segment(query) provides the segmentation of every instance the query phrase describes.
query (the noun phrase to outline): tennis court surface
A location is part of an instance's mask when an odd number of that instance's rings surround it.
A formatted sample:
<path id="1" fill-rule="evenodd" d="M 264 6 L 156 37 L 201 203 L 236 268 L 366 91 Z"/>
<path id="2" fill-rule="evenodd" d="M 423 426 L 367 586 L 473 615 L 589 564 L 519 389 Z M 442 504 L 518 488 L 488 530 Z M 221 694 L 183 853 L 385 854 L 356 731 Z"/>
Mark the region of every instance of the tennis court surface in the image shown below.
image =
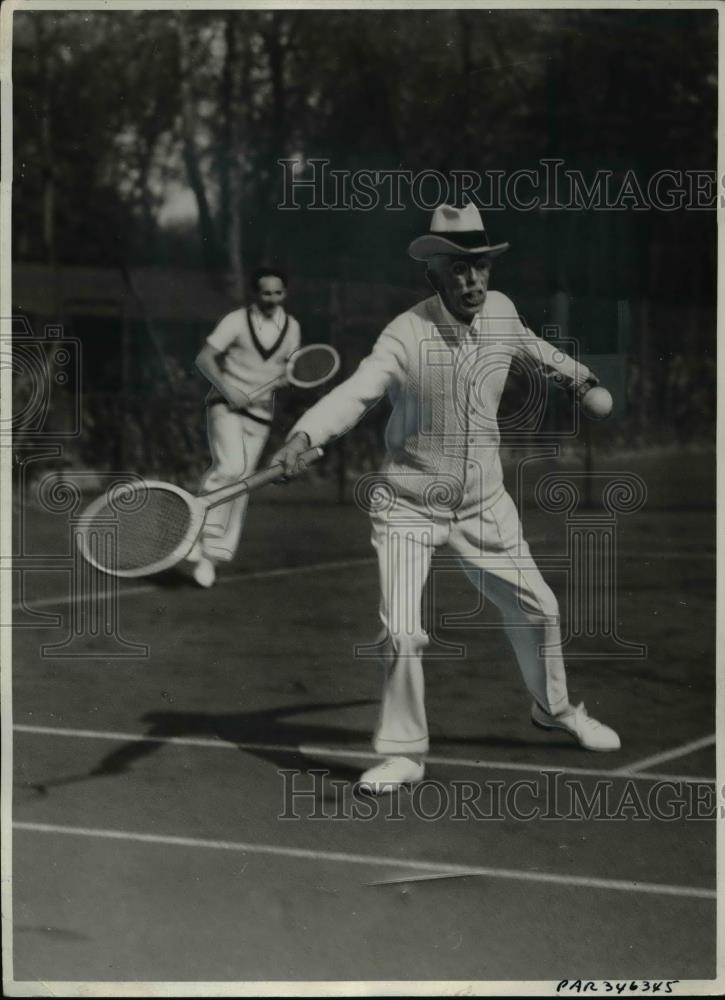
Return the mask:
<path id="1" fill-rule="evenodd" d="M 40 554 L 57 553 L 59 566 L 16 575 L 14 653 L 14 979 L 21 981 L 108 981 L 411 980 L 708 979 L 715 976 L 715 867 L 714 646 L 714 535 L 712 510 L 694 503 L 674 509 L 666 462 L 644 508 L 619 525 L 617 635 L 648 647 L 643 659 L 570 659 L 571 696 L 620 732 L 624 748 L 615 754 L 587 754 L 563 736 L 538 731 L 528 723 L 529 704 L 511 651 L 490 607 L 477 608 L 476 593 L 459 573 L 436 573 L 435 642 L 425 673 L 432 742 L 427 791 L 370 803 L 351 794 L 351 783 L 372 758 L 369 742 L 381 680 L 377 661 L 352 651 L 377 635 L 377 569 L 369 546 L 367 517 L 353 505 L 335 506 L 331 487 L 319 481 L 269 489 L 254 497 L 240 558 L 205 592 L 179 574 L 121 584 L 115 615 L 116 640 L 103 634 L 105 597 L 96 601 L 100 626 L 73 634 L 74 615 L 88 598 L 72 589 L 62 559 L 67 533 L 62 517 L 28 506 L 22 527 Z M 528 506 L 522 516 L 533 553 L 544 559 L 564 546 L 564 518 Z M 605 788 L 617 818 L 561 814 L 571 801 L 564 793 L 553 816 L 552 781 L 590 801 Z M 651 812 L 652 788 L 662 789 L 660 805 L 683 799 L 688 805 L 670 820 Z M 479 814 L 456 815 L 461 795 L 477 791 Z M 564 598 L 565 575 L 544 570 L 556 593 Z"/>

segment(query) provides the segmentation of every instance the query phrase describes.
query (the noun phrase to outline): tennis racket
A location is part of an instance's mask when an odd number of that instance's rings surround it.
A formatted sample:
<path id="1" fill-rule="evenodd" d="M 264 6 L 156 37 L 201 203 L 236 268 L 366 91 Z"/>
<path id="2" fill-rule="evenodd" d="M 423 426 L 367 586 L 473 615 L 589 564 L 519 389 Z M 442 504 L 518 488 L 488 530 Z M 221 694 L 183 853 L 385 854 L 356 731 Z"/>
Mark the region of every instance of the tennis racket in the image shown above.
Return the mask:
<path id="1" fill-rule="evenodd" d="M 340 356 L 336 349 L 326 344 L 310 344 L 300 348 L 291 355 L 286 364 L 285 378 L 288 384 L 301 388 L 314 388 L 323 384 L 333 378 L 340 368 Z"/>
<path id="2" fill-rule="evenodd" d="M 79 518 L 77 541 L 81 552 L 86 561 L 102 572 L 119 577 L 134 578 L 158 573 L 173 566 L 189 554 L 202 530 L 208 511 L 236 497 L 282 479 L 282 466 L 275 464 L 237 482 L 196 497 L 174 484 L 151 480 L 116 485 L 94 500 Z M 321 448 L 311 448 L 300 455 L 300 462 L 304 467 L 322 456 Z"/>

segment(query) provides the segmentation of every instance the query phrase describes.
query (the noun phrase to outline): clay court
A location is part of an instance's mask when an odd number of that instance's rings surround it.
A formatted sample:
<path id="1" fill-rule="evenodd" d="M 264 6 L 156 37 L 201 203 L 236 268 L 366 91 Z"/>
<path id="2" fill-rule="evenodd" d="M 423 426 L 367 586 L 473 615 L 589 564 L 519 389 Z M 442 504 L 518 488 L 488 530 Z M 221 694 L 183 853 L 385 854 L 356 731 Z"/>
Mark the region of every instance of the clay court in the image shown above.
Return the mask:
<path id="1" fill-rule="evenodd" d="M 329 480 L 317 477 L 255 495 L 242 553 L 211 591 L 201 591 L 179 572 L 119 585 L 116 635 L 149 651 L 123 657 L 102 651 L 135 652 L 88 625 L 68 646 L 74 608 L 87 607 L 87 595 L 72 588 L 67 567 L 68 516 L 28 504 L 15 529 L 38 559 L 32 572 L 16 575 L 14 663 L 14 976 L 16 980 L 188 981 L 606 979 L 706 979 L 715 976 L 714 545 L 710 453 L 681 458 L 665 453 L 654 458 L 630 457 L 617 466 L 641 475 L 649 487 L 646 506 L 619 523 L 617 634 L 648 647 L 644 659 L 570 659 L 570 689 L 594 714 L 617 726 L 624 742 L 620 753 L 595 755 L 529 725 L 527 699 L 505 636 L 495 625 L 495 611 L 476 608 L 476 595 L 460 573 L 437 572 L 433 654 L 426 668 L 432 747 L 427 778 L 446 790 L 465 780 L 481 790 L 480 806 L 521 778 L 538 784 L 522 803 L 540 810 L 528 823 L 512 817 L 423 819 L 408 793 L 400 794 L 396 819 L 384 801 L 373 819 L 336 814 L 333 780 L 352 782 L 368 761 L 380 679 L 378 662 L 352 651 L 376 636 L 377 570 L 369 547 L 367 517 L 353 505 L 338 506 Z M 635 787 L 644 801 L 654 783 L 669 779 L 701 806 L 701 818 L 545 818 L 541 788 L 554 770 L 589 794 L 604 780 L 613 791 Z M 522 504 L 525 532 L 538 559 L 562 551 L 564 518 L 537 510 L 530 498 Z M 299 819 L 279 819 L 287 807 L 284 771 L 313 793 L 301 802 Z M 548 577 L 563 599 L 563 574 Z"/>

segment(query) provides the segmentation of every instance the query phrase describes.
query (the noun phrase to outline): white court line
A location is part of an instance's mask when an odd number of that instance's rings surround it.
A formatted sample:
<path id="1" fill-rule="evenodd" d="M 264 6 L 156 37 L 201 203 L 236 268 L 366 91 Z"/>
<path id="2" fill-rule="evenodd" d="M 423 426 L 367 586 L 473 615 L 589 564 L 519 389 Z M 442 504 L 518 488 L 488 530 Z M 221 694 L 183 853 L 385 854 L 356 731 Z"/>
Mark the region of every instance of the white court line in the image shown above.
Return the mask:
<path id="1" fill-rule="evenodd" d="M 216 586 L 248 580 L 253 580 L 340 569 L 371 564 L 377 561 L 376 557 L 363 557 L 356 559 L 342 560 L 250 572 L 243 572 L 218 576 Z M 89 596 L 102 598 L 131 596 L 161 591 L 165 589 L 156 583 L 127 586 L 113 590 L 94 591 L 91 596 L 86 592 L 74 594 L 65 594 L 41 598 L 35 601 L 22 603 L 16 601 L 12 606 L 12 610 L 29 610 L 61 604 L 74 604 L 87 600 Z M 36 567 L 33 571 L 42 572 L 44 567 Z"/>
<path id="2" fill-rule="evenodd" d="M 192 848 L 200 848 L 293 858 L 322 862 L 329 862 L 431 872 L 437 874 L 474 875 L 511 880 L 640 893 L 716 900 L 716 891 L 702 888 L 613 879 L 606 879 L 500 868 L 472 866 L 423 860 L 397 859 L 385 856 L 355 854 L 304 849 L 263 844 L 150 834 L 128 831 L 65 826 L 27 822 L 17 822 L 12 825 L 17 830 L 40 833 L 58 834 Z"/>
<path id="3" fill-rule="evenodd" d="M 221 575 L 217 578 L 216 586 L 250 580 L 270 578 L 360 566 L 375 563 L 377 557 L 362 557 L 357 559 L 343 560 L 266 570 Z M 90 595 L 84 592 L 79 594 L 65 594 L 41 598 L 35 601 L 22 603 L 17 601 L 12 604 L 12 610 L 32 610 L 50 606 L 74 604 L 87 599 Z M 139 585 L 126 586 L 117 590 L 107 590 L 95 591 L 92 596 L 101 598 L 130 596 L 156 592 L 162 589 L 158 584 L 148 583 Z M 697 553 L 682 553 L 648 552 L 629 555 L 623 554 L 624 558 L 641 559 L 657 558 L 668 559 L 685 559 L 694 561 L 698 559 L 715 560 L 717 554 Z M 42 572 L 44 567 L 33 567 L 33 571 Z M 529 544 L 536 544 L 539 539 L 529 539 Z M 539 561 L 545 561 L 547 554 L 542 554 Z M 45 567 L 49 572 L 53 568 Z"/>
<path id="4" fill-rule="evenodd" d="M 717 735 L 713 733 L 709 735 L 657 754 L 649 756 L 626 766 L 614 773 L 622 773 L 626 772 L 633 773 L 638 772 L 645 768 L 687 755 L 715 744 Z"/>
<path id="5" fill-rule="evenodd" d="M 309 745 L 284 745 L 227 741 L 220 738 L 148 736 L 143 734 L 73 729 L 16 724 L 13 731 L 35 735 L 43 735 L 84 739 L 98 739 L 119 742 L 145 742 L 216 749 L 290 753 L 311 757 L 325 757 L 361 760 L 375 760 L 385 756 L 374 752 Z M 642 772 L 635 773 L 626 768 L 614 770 L 594 769 L 529 763 L 507 762 L 437 756 L 429 756 L 425 757 L 427 763 L 438 766 L 452 766 L 464 768 L 524 772 L 556 772 L 575 775 L 614 778 L 631 778 L 656 781 L 677 781 L 685 783 L 714 784 L 715 778 Z"/>

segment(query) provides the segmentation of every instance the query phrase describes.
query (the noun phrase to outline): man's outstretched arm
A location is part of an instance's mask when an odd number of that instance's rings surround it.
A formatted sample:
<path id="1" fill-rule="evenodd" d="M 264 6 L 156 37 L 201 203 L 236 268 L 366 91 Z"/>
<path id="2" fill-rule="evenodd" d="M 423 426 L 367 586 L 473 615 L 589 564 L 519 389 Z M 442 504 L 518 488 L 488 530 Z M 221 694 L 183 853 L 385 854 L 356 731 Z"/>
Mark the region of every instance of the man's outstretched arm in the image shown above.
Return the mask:
<path id="1" fill-rule="evenodd" d="M 547 376 L 552 376 L 565 387 L 571 387 L 581 394 L 598 383 L 597 377 L 587 366 L 576 360 L 548 341 L 537 336 L 521 323 L 520 351 L 543 370 Z"/>
<path id="2" fill-rule="evenodd" d="M 546 378 L 573 393 L 581 406 L 581 412 L 590 419 L 602 420 L 611 414 L 613 407 L 612 395 L 604 387 L 600 387 L 599 379 L 589 367 L 576 360 L 551 343 L 538 337 L 519 321 L 520 328 L 519 353 L 533 362 Z"/>
<path id="3" fill-rule="evenodd" d="M 402 343 L 392 334 L 385 331 L 378 340 L 371 354 L 363 360 L 352 376 L 329 392 L 304 414 L 292 429 L 284 446 L 274 455 L 273 462 L 280 462 L 284 467 L 287 477 L 300 472 L 299 456 L 311 446 L 323 446 L 331 440 L 341 436 L 355 426 L 367 411 L 378 402 L 394 383 L 402 384 L 404 376 L 405 352 Z"/>

